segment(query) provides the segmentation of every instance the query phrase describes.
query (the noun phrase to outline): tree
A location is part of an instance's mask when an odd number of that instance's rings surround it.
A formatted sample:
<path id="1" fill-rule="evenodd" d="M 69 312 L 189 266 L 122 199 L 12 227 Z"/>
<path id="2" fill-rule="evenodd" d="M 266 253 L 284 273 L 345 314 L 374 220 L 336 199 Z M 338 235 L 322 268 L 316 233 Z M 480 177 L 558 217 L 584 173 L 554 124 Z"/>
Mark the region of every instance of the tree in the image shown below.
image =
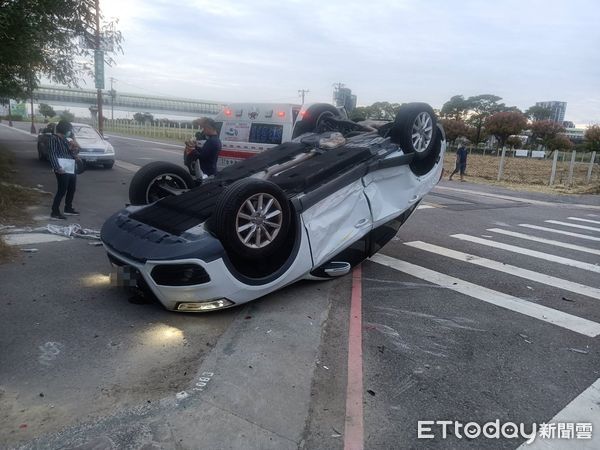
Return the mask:
<path id="1" fill-rule="evenodd" d="M 138 112 L 133 115 L 134 121 L 144 123 L 149 122 L 153 122 L 154 118 L 152 114 L 147 112 L 143 113 Z"/>
<path id="2" fill-rule="evenodd" d="M 454 141 L 460 137 L 464 137 L 466 138 L 469 134 L 469 128 L 466 123 L 460 120 L 446 118 L 444 119 L 440 119 L 445 131 L 447 141 L 453 145 Z"/>
<path id="3" fill-rule="evenodd" d="M 541 121 L 536 121 L 531 124 L 532 139 L 535 143 L 539 139 L 544 147 L 548 147 L 549 142 L 553 139 L 560 133 L 564 132 L 565 130 L 563 126 L 551 120 L 539 120 Z"/>
<path id="4" fill-rule="evenodd" d="M 440 116 L 449 119 L 453 119 L 456 121 L 463 121 L 465 118 L 470 108 L 469 102 L 464 99 L 463 95 L 455 95 L 447 102 L 443 105 L 440 111 Z"/>
<path id="5" fill-rule="evenodd" d="M 510 136 L 506 141 L 506 145 L 507 145 L 514 149 L 523 147 L 523 141 L 517 136 Z"/>
<path id="6" fill-rule="evenodd" d="M 574 146 L 571 140 L 566 136 L 562 134 L 559 134 L 550 140 L 549 139 L 547 146 L 549 150 L 571 150 Z"/>
<path id="7" fill-rule="evenodd" d="M 592 151 L 600 151 L 600 125 L 591 125 L 586 131 L 584 136 L 586 143 L 588 149 Z"/>
<path id="8" fill-rule="evenodd" d="M 59 116 L 61 120 L 65 120 L 69 122 L 73 122 L 75 119 L 75 115 L 68 110 L 63 110 L 59 115 Z"/>
<path id="9" fill-rule="evenodd" d="M 95 27 L 95 3 L 90 0 L 0 0 L 0 77 L 0 96 L 7 96 L 11 98 L 21 98 L 29 95 L 39 82 L 39 76 L 43 75 L 59 84 L 77 85 L 80 70 L 75 61 L 80 58 L 91 61 Z M 103 23 L 102 31 L 106 41 L 110 42 L 120 52 L 122 37 L 114 22 Z M 75 43 L 79 39 L 87 43 L 79 48 Z M 112 59 L 108 57 L 106 62 L 111 63 Z"/>
<path id="10" fill-rule="evenodd" d="M 527 125 L 527 119 L 522 113 L 513 111 L 511 112 L 498 112 L 488 117 L 485 122 L 485 127 L 488 132 L 496 137 L 499 144 L 499 148 L 504 146 L 509 136 L 519 134 Z"/>
<path id="11" fill-rule="evenodd" d="M 498 103 L 501 97 L 489 94 L 484 94 L 470 97 L 465 101 L 468 102 L 470 114 L 468 119 L 468 123 L 475 127 L 475 146 L 481 142 L 482 129 L 485 123 L 486 119 L 494 113 L 502 111 L 506 109 L 506 105 Z"/>
<path id="12" fill-rule="evenodd" d="M 40 103 L 38 109 L 39 113 L 44 116 L 45 119 L 53 117 L 57 114 L 56 113 L 53 108 L 49 105 L 44 103 Z"/>
<path id="13" fill-rule="evenodd" d="M 545 120 L 549 119 L 552 115 L 552 111 L 550 109 L 539 106 L 533 106 L 525 111 L 525 114 L 530 120 L 535 121 Z"/>

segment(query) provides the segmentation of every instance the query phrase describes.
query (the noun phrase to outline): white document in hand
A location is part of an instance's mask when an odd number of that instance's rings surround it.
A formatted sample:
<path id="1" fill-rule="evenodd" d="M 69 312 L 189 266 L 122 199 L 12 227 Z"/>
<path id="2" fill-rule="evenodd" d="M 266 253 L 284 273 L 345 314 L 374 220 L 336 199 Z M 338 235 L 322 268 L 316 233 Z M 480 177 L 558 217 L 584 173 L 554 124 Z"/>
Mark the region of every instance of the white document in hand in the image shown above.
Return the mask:
<path id="1" fill-rule="evenodd" d="M 74 159 L 64 158 L 57 158 L 59 164 L 64 171 L 68 174 L 75 174 L 75 161 Z"/>

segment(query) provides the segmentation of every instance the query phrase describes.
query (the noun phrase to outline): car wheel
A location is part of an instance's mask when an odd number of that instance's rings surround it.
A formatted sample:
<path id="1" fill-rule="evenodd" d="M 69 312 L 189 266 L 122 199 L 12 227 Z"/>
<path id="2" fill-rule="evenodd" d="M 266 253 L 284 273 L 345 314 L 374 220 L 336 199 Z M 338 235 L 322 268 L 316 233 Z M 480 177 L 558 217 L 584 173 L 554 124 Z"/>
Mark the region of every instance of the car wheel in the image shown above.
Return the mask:
<path id="1" fill-rule="evenodd" d="M 304 113 L 303 117 L 295 124 L 293 132 L 293 139 L 305 133 L 314 132 L 322 120 L 327 117 L 332 117 L 340 119 L 342 118 L 338 109 L 332 105 L 323 103 L 318 103 L 310 106 Z"/>
<path id="2" fill-rule="evenodd" d="M 390 132 L 390 137 L 392 142 L 400 146 L 405 153 L 414 153 L 417 160 L 426 159 L 434 146 L 437 132 L 437 123 L 434 111 L 428 104 L 422 103 L 409 103 L 401 106 L 397 114 L 393 127 Z"/>
<path id="3" fill-rule="evenodd" d="M 114 165 L 114 161 L 107 163 L 103 163 L 104 170 L 105 169 L 112 169 Z"/>
<path id="4" fill-rule="evenodd" d="M 138 205 L 149 204 L 169 196 L 175 195 L 181 191 L 194 188 L 194 180 L 186 169 L 172 163 L 156 161 L 148 164 L 139 169 L 132 179 L 129 189 L 129 199 L 131 204 Z"/>
<path id="5" fill-rule="evenodd" d="M 286 240 L 290 225 L 291 215 L 291 210 L 289 202 L 283 190 L 273 183 L 268 181 L 251 178 L 247 178 L 238 181 L 229 186 L 221 196 L 216 205 L 212 226 L 214 231 L 220 239 L 225 249 L 245 259 L 254 259 L 261 258 L 271 255 L 282 247 Z"/>

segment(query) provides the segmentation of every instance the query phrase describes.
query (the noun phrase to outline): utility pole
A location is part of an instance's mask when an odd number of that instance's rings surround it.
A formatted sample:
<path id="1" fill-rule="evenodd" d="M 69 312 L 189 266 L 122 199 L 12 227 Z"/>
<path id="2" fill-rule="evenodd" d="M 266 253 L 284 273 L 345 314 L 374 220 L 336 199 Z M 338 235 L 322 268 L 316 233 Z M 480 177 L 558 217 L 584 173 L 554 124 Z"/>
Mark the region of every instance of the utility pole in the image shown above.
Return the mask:
<path id="1" fill-rule="evenodd" d="M 310 91 L 307 89 L 301 89 L 297 91 L 302 98 L 302 104 L 304 104 L 305 100 L 305 94 L 308 94 Z"/>
<path id="2" fill-rule="evenodd" d="M 100 11 L 99 0 L 95 0 L 95 6 L 96 12 L 95 19 L 96 23 L 95 38 L 95 73 L 97 93 L 98 121 L 98 130 L 101 135 L 103 135 L 103 115 L 102 90 L 104 87 L 104 56 L 101 48 L 100 29 Z"/>
<path id="3" fill-rule="evenodd" d="M 110 88 L 111 102 L 111 120 L 114 120 L 114 101 L 116 94 L 116 93 L 113 88 L 113 82 L 116 81 L 117 81 L 114 77 L 110 77 L 111 89 Z"/>

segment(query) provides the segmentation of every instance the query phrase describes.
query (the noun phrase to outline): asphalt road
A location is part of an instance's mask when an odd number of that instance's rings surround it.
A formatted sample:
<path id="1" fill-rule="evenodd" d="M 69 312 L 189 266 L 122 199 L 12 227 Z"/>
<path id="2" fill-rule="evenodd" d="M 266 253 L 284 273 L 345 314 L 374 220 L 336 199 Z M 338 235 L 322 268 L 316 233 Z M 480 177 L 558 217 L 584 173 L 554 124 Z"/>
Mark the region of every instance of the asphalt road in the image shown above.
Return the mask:
<path id="1" fill-rule="evenodd" d="M 558 197 L 517 193 L 465 183 L 442 182 L 380 254 L 362 265 L 361 314 L 350 314 L 353 279 L 349 276 L 328 283 L 300 283 L 243 307 L 209 315 L 189 315 L 166 312 L 159 305 L 130 303 L 127 294 L 107 284 L 108 263 L 102 249 L 82 240 L 36 244 L 39 251 L 0 266 L 0 447 L 43 448 L 185 448 L 352 448 L 364 441 L 364 448 L 517 448 L 525 439 L 458 438 L 454 432 L 442 440 L 440 428 L 433 428 L 434 439 L 418 439 L 418 420 L 543 423 L 558 415 L 575 399 L 563 419 L 596 424 L 593 440 L 556 441 L 550 448 L 599 448 L 600 431 L 600 389 L 591 387 L 600 377 L 600 276 L 600 202 L 597 197 Z M 128 183 L 136 168 L 151 160 L 182 161 L 179 145 L 110 136 L 119 160 L 113 170 L 93 169 L 80 176 L 75 204 L 83 213 L 76 221 L 89 228 L 99 228 L 106 217 L 126 203 Z M 54 191 L 54 178 L 45 165 L 37 161 L 33 137 L 0 126 L 0 144 L 16 152 L 22 183 Z M 358 395 L 347 388 L 349 379 L 355 380 L 357 370 L 347 336 L 359 316 L 362 384 Z M 49 214 L 50 198 L 32 213 L 43 226 Z M 363 412 L 347 406 L 356 394 Z"/>

